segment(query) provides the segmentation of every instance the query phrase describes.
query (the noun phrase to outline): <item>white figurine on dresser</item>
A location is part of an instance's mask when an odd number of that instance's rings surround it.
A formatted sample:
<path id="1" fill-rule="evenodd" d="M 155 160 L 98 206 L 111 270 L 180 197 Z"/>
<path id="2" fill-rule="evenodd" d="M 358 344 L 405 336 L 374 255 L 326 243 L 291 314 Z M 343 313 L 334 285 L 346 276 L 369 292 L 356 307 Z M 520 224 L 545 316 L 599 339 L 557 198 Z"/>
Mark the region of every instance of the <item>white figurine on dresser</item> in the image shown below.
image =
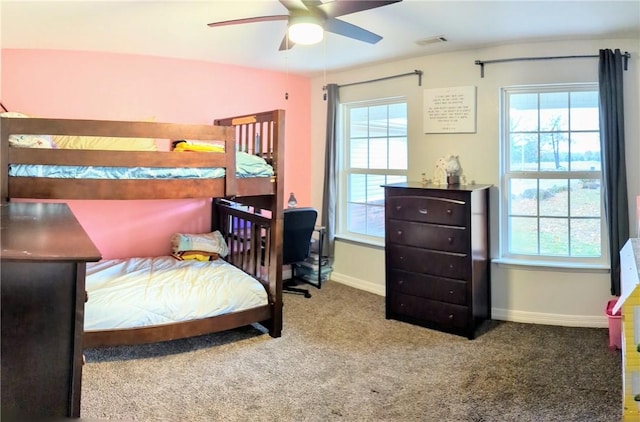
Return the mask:
<path id="1" fill-rule="evenodd" d="M 438 185 L 457 184 L 466 184 L 466 178 L 463 174 L 462 168 L 459 160 L 459 156 L 450 154 L 439 158 L 436 162 L 433 183 Z"/>

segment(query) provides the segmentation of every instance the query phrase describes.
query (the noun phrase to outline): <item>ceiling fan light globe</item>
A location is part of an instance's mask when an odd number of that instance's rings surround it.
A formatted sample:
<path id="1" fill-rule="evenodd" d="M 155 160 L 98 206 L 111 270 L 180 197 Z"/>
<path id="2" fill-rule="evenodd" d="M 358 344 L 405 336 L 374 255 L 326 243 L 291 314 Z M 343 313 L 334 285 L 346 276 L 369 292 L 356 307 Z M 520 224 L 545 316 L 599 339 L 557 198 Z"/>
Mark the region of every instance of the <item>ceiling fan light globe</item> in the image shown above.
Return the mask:
<path id="1" fill-rule="evenodd" d="M 322 26 L 313 22 L 297 22 L 291 24 L 288 29 L 288 36 L 291 41 L 297 44 L 306 45 L 316 44 L 322 41 L 324 33 Z"/>

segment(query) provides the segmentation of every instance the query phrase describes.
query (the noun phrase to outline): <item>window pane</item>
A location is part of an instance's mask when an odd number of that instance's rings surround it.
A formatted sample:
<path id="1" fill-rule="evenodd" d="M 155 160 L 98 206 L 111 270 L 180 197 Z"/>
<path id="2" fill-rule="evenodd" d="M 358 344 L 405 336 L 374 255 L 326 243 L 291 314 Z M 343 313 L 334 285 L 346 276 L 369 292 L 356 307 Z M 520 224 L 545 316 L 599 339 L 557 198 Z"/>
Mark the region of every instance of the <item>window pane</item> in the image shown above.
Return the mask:
<path id="1" fill-rule="evenodd" d="M 538 131 L 538 95 L 534 93 L 532 94 L 512 94 L 509 98 L 509 125 L 510 131 L 515 132 Z"/>
<path id="2" fill-rule="evenodd" d="M 389 158 L 388 169 L 408 170 L 408 161 L 407 140 L 406 136 L 401 138 L 389 138 Z"/>
<path id="3" fill-rule="evenodd" d="M 602 253 L 600 244 L 601 232 L 601 225 L 599 219 L 571 219 L 571 256 L 594 257 L 599 257 Z"/>
<path id="4" fill-rule="evenodd" d="M 376 139 L 371 139 L 369 144 L 370 150 L 369 163 L 368 168 L 375 169 L 386 169 L 388 162 L 388 144 L 386 138 L 374 138 Z"/>
<path id="5" fill-rule="evenodd" d="M 566 256 L 569 254 L 568 233 L 568 219 L 560 218 L 540 218 L 540 254 L 554 256 Z"/>
<path id="6" fill-rule="evenodd" d="M 538 138 L 537 134 L 523 134 L 517 133 L 511 135 L 510 140 L 509 163 L 511 171 L 538 171 Z"/>
<path id="7" fill-rule="evenodd" d="M 579 180 L 571 180 L 570 215 L 573 217 L 595 217 L 600 218 L 601 212 L 601 200 L 600 179 L 583 179 Z"/>
<path id="8" fill-rule="evenodd" d="M 511 179 L 509 185 L 510 197 L 509 206 L 510 204 L 509 213 L 511 215 L 534 216 L 538 215 L 538 188 L 537 179 Z"/>
<path id="9" fill-rule="evenodd" d="M 386 177 L 386 184 L 402 183 L 407 182 L 407 177 L 405 176 L 391 175 Z"/>
<path id="10" fill-rule="evenodd" d="M 383 237 L 384 235 L 384 205 L 382 200 L 382 206 L 367 206 L 367 217 L 366 219 L 367 225 L 366 233 L 367 235 Z"/>
<path id="11" fill-rule="evenodd" d="M 571 171 L 601 171 L 600 141 L 598 132 L 588 132 L 584 133 L 571 133 Z"/>
<path id="12" fill-rule="evenodd" d="M 366 175 L 362 174 L 350 174 L 348 181 L 348 195 L 347 202 L 358 202 L 362 203 L 366 202 Z"/>
<path id="13" fill-rule="evenodd" d="M 388 111 L 389 117 L 389 136 L 399 136 L 406 137 L 407 133 L 407 107 L 406 103 L 397 103 L 389 105 Z"/>
<path id="14" fill-rule="evenodd" d="M 551 133 L 540 133 L 540 171 L 564 171 L 568 170 L 568 141 L 567 134 L 563 132 L 555 132 Z"/>
<path id="15" fill-rule="evenodd" d="M 366 203 L 371 204 L 384 205 L 384 190 L 381 185 L 385 184 L 386 178 L 384 175 L 367 175 L 367 196 Z"/>
<path id="16" fill-rule="evenodd" d="M 571 106 L 570 117 L 570 127 L 572 131 L 584 130 L 599 131 L 599 107 L 598 92 L 572 92 L 570 95 Z"/>
<path id="17" fill-rule="evenodd" d="M 515 254 L 538 254 L 538 221 L 536 218 L 518 217 L 509 217 L 509 252 Z"/>
<path id="18" fill-rule="evenodd" d="M 553 132 L 560 131 L 568 131 L 568 93 L 563 92 L 561 93 L 544 93 L 540 94 L 540 131 L 549 131 Z"/>
<path id="19" fill-rule="evenodd" d="M 350 118 L 349 133 L 351 138 L 356 137 L 368 137 L 368 108 L 363 107 L 361 108 L 351 108 L 350 113 L 349 120 Z"/>
<path id="20" fill-rule="evenodd" d="M 350 161 L 349 166 L 352 168 L 367 168 L 368 164 L 368 156 L 369 154 L 368 143 L 366 139 L 352 139 L 350 143 L 350 154 L 349 152 Z"/>
<path id="21" fill-rule="evenodd" d="M 388 105 L 382 105 L 380 106 L 369 107 L 369 137 L 384 137 L 388 136 Z"/>
<path id="22" fill-rule="evenodd" d="M 549 180 L 545 179 L 540 181 L 540 189 L 539 193 L 540 205 L 540 216 L 561 216 L 568 217 L 568 179 L 563 179 L 557 180 L 551 179 Z"/>
<path id="23" fill-rule="evenodd" d="M 367 216 L 366 212 L 367 208 L 365 204 L 361 204 L 347 203 L 347 230 L 351 232 L 359 233 L 363 234 L 366 233 L 366 224 Z"/>

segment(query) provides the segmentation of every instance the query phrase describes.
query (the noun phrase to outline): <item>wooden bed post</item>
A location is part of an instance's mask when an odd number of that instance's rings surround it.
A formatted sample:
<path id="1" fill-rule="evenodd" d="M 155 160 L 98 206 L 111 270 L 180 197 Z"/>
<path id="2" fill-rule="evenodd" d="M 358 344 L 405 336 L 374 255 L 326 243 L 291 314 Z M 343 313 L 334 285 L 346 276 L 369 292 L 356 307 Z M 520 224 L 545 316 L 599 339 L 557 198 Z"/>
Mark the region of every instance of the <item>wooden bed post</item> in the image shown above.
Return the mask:
<path id="1" fill-rule="evenodd" d="M 243 196 L 243 192 L 238 192 L 238 198 L 233 197 L 229 199 L 260 209 L 267 209 L 271 214 L 270 230 L 272 234 L 269 253 L 273 265 L 269 265 L 268 286 L 270 302 L 273 309 L 272 318 L 264 323 L 272 337 L 280 337 L 282 330 L 282 309 L 283 305 L 282 294 L 282 263 L 283 229 L 284 186 L 285 110 L 274 110 L 255 114 L 213 120 L 215 125 L 226 126 L 233 126 L 235 130 L 236 143 L 241 151 L 248 151 L 266 159 L 274 167 L 274 176 L 271 180 L 274 195 Z M 214 203 L 212 208 L 212 227 L 222 223 Z"/>
<path id="2" fill-rule="evenodd" d="M 8 189 L 8 171 L 9 161 L 8 156 L 9 150 L 8 145 L 3 145 L 0 149 L 0 168 L 2 169 L 0 175 L 0 193 L 1 197 L 0 198 L 1 202 L 5 202 L 9 200 Z M 9 131 L 7 118 L 0 118 L 0 138 L 1 142 L 8 142 L 9 135 L 8 131 Z"/>
<path id="3" fill-rule="evenodd" d="M 285 110 L 276 110 L 274 118 L 273 137 L 275 155 L 273 158 L 273 164 L 276 174 L 275 180 L 276 186 L 276 197 L 273 205 L 272 218 L 272 230 L 274 234 L 274 240 L 271 246 L 271 252 L 275 258 L 276 265 L 271 267 L 270 281 L 272 280 L 271 288 L 274 296 L 274 318 L 273 325 L 270 329 L 270 334 L 275 337 L 280 337 L 283 325 L 282 316 L 282 309 L 283 305 L 282 292 L 283 232 L 284 183 L 285 177 L 284 167 L 285 145 Z"/>

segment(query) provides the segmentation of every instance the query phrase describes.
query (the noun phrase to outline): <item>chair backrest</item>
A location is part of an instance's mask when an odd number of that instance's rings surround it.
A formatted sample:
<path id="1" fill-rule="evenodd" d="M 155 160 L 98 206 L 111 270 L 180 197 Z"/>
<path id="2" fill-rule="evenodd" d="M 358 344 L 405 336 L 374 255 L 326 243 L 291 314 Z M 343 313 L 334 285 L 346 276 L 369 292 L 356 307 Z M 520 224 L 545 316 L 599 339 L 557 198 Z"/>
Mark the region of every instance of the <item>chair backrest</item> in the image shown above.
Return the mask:
<path id="1" fill-rule="evenodd" d="M 309 257 L 311 239 L 317 218 L 317 211 L 313 208 L 290 208 L 283 211 L 283 264 L 287 265 L 293 263 L 302 261 Z"/>

